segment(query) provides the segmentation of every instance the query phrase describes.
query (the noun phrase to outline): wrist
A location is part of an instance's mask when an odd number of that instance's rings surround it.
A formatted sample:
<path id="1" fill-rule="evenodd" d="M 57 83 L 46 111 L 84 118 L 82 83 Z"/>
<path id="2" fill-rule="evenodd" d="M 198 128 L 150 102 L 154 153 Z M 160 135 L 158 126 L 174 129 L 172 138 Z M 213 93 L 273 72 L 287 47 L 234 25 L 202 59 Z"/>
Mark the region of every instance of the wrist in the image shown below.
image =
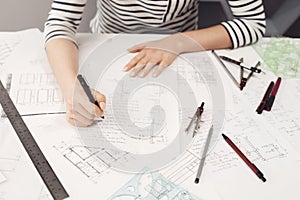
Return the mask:
<path id="1" fill-rule="evenodd" d="M 59 84 L 62 94 L 63 97 L 67 103 L 72 103 L 73 98 L 75 89 L 75 88 L 79 86 L 77 85 L 76 84 L 77 79 L 76 76 L 73 76 L 69 77 L 64 78 L 66 79 L 61 80 Z"/>
<path id="2" fill-rule="evenodd" d="M 200 51 L 204 50 L 202 46 L 195 40 L 187 34 L 185 33 L 178 33 L 171 36 L 172 38 L 173 36 L 172 40 L 175 41 L 175 48 L 178 53 L 178 54 L 191 52 Z"/>

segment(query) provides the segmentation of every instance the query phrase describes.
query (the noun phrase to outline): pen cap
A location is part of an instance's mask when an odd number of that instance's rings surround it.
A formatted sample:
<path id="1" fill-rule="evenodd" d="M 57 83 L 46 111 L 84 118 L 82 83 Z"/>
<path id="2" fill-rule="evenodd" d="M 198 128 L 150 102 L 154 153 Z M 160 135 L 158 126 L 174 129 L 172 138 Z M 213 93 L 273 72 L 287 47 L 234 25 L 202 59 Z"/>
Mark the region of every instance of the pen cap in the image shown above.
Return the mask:
<path id="1" fill-rule="evenodd" d="M 81 85 L 87 85 L 88 87 L 88 83 L 86 79 L 82 74 L 78 74 L 77 77 L 77 78 L 79 81 Z"/>
<path id="2" fill-rule="evenodd" d="M 278 78 L 275 84 L 274 88 L 272 92 L 272 96 L 276 96 L 277 93 L 281 82 L 281 77 L 278 77 Z"/>

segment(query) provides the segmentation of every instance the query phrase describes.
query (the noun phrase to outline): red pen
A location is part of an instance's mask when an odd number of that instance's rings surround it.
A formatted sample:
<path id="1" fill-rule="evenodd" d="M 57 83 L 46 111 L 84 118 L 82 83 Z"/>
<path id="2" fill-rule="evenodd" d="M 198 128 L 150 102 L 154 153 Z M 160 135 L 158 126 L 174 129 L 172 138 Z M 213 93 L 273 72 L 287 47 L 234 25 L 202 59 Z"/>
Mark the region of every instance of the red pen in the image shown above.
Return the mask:
<path id="1" fill-rule="evenodd" d="M 271 83 L 270 83 L 266 92 L 264 95 L 262 100 L 258 107 L 257 106 L 256 112 L 259 114 L 261 114 L 265 108 L 267 103 L 272 91 L 274 86 L 274 82 L 272 80 Z"/>
<path id="2" fill-rule="evenodd" d="M 249 160 L 239 149 L 225 134 L 222 134 L 222 135 L 225 140 L 229 145 L 239 156 L 247 165 L 257 176 L 259 178 L 264 182 L 266 182 L 266 179 L 265 179 L 263 174 L 254 164 L 249 161 Z"/>
<path id="3" fill-rule="evenodd" d="M 275 98 L 276 95 L 280 85 L 281 81 L 281 77 L 279 77 L 276 82 L 273 91 L 272 89 L 272 93 L 268 100 L 266 104 L 265 110 L 270 111 L 274 102 Z"/>

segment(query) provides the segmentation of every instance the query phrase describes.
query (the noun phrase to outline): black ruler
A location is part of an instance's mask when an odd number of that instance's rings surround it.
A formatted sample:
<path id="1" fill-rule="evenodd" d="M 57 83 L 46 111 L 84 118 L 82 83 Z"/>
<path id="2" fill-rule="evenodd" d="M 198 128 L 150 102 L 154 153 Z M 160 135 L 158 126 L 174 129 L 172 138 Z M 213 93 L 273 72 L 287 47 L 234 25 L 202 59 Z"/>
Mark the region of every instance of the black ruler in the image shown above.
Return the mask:
<path id="1" fill-rule="evenodd" d="M 9 96 L 1 81 L 0 82 L 0 102 L 5 113 L 10 122 L 24 147 L 35 167 L 39 173 L 45 184 L 52 196 L 56 200 L 61 200 L 70 197 L 66 191 L 56 175 L 42 152 L 28 128 L 21 117 L 15 106 Z"/>

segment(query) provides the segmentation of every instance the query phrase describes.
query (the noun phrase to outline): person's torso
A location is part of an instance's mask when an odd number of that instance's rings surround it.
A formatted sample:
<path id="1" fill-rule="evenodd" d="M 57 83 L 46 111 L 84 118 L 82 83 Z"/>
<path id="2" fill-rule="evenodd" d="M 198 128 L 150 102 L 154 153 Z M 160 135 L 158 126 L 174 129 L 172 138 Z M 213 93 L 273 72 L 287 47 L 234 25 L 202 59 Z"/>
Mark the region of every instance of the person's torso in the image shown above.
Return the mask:
<path id="1" fill-rule="evenodd" d="M 97 12 L 94 18 L 91 22 L 91 26 L 92 32 L 111 33 L 160 33 L 181 32 L 189 30 L 193 30 L 197 28 L 198 20 L 198 0 L 98 0 L 97 5 Z"/>

